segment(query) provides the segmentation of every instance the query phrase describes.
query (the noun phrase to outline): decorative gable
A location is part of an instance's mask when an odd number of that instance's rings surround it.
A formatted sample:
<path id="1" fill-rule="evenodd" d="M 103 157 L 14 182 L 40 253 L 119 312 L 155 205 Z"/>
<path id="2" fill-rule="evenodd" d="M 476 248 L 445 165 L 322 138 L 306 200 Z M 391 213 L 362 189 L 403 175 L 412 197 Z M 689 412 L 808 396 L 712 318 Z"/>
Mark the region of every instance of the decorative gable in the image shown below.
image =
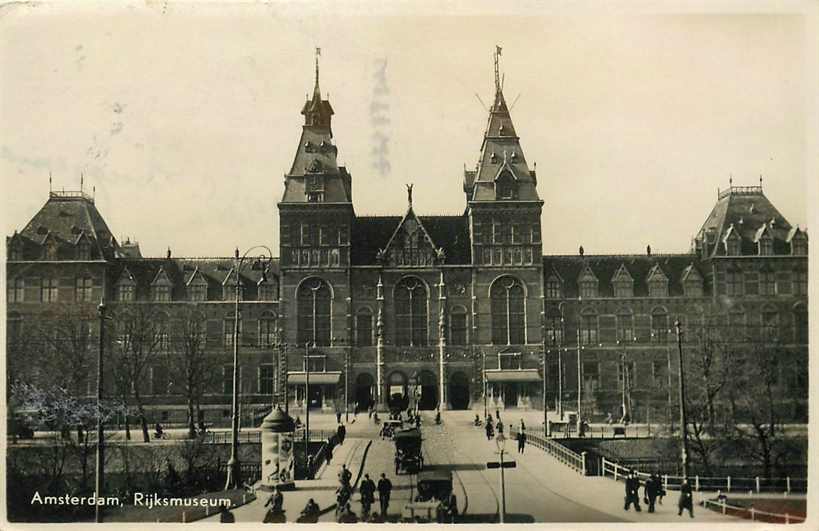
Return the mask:
<path id="1" fill-rule="evenodd" d="M 683 289 L 686 296 L 699 297 L 703 296 L 704 288 L 704 280 L 700 272 L 692 263 L 687 266 L 683 271 L 681 279 L 683 285 Z"/>
<path id="2" fill-rule="evenodd" d="M 163 266 L 158 271 L 151 284 L 150 291 L 151 289 L 151 300 L 158 302 L 167 302 L 171 300 L 171 292 L 173 284 Z"/>
<path id="3" fill-rule="evenodd" d="M 443 249 L 436 246 L 421 222 L 410 207 L 391 237 L 385 248 L 379 251 L 378 256 L 379 260 L 391 266 L 429 266 L 443 262 L 445 256 Z"/>
<path id="4" fill-rule="evenodd" d="M 612 283 L 614 290 L 614 296 L 619 298 L 628 297 L 634 297 L 634 280 L 625 265 L 626 264 L 621 264 L 617 271 L 615 273 L 612 278 Z"/>
<path id="5" fill-rule="evenodd" d="M 578 278 L 579 293 L 581 297 L 594 298 L 598 297 L 598 292 L 599 280 L 587 263 Z"/>
<path id="6" fill-rule="evenodd" d="M 207 300 L 207 294 L 209 283 L 207 279 L 197 266 L 192 273 L 186 283 L 188 298 L 193 301 L 203 301 Z"/>
<path id="7" fill-rule="evenodd" d="M 797 226 L 790 230 L 786 240 L 790 245 L 790 250 L 792 255 L 806 256 L 808 253 L 808 237 L 806 232 Z"/>
<path id="8" fill-rule="evenodd" d="M 649 290 L 649 297 L 668 297 L 668 289 L 669 281 L 668 277 L 659 265 L 656 265 L 651 268 L 647 277 L 647 282 Z"/>
<path id="9" fill-rule="evenodd" d="M 732 223 L 727 230 L 722 240 L 724 245 L 726 255 L 733 256 L 737 256 L 741 255 L 741 243 L 742 239 L 738 231 L 735 229 Z"/>

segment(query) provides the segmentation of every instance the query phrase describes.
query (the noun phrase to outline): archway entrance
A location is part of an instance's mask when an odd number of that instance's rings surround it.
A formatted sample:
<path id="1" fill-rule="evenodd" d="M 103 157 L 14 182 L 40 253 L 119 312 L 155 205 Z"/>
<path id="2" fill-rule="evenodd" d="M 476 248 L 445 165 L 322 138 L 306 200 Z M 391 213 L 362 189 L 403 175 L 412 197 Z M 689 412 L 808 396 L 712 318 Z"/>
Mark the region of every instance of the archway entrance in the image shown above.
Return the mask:
<path id="1" fill-rule="evenodd" d="M 463 410 L 468 408 L 470 400 L 469 379 L 463 372 L 456 372 L 451 375 L 449 383 L 449 398 L 451 409 L 456 410 Z"/>
<path id="2" fill-rule="evenodd" d="M 355 392 L 354 397 L 356 411 L 367 411 L 373 403 L 373 392 L 374 378 L 368 373 L 362 373 L 357 376 L 355 384 Z"/>
<path id="3" fill-rule="evenodd" d="M 438 396 L 436 375 L 430 371 L 425 370 L 418 373 L 418 384 L 420 388 L 418 402 L 418 410 L 433 410 L 437 408 L 438 404 Z"/>
<path id="4" fill-rule="evenodd" d="M 387 377 L 387 401 L 388 405 L 391 410 L 406 410 L 409 402 L 407 394 L 407 377 L 402 371 L 394 371 Z"/>

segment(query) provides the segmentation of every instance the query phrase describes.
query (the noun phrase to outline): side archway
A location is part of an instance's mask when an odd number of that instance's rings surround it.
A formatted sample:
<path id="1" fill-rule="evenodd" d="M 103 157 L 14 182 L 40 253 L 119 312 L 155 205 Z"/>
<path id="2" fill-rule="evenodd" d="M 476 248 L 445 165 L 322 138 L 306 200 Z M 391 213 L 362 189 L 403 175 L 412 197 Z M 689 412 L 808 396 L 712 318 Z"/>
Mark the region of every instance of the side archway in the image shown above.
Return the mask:
<path id="1" fill-rule="evenodd" d="M 469 378 L 464 373 L 459 371 L 452 374 L 449 381 L 449 395 L 450 408 L 454 410 L 463 410 L 468 409 L 470 400 Z"/>

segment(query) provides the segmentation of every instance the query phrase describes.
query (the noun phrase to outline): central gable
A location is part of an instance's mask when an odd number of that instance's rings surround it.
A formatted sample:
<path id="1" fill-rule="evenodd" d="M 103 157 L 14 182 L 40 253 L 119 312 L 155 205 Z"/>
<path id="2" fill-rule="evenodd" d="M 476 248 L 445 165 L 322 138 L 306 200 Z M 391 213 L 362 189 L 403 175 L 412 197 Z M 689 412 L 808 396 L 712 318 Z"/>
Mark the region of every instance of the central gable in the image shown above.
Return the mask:
<path id="1" fill-rule="evenodd" d="M 437 247 L 419 219 L 410 207 L 393 233 L 385 248 L 379 250 L 378 258 L 381 263 L 391 266 L 430 266 L 443 262 L 444 256 L 443 250 Z"/>

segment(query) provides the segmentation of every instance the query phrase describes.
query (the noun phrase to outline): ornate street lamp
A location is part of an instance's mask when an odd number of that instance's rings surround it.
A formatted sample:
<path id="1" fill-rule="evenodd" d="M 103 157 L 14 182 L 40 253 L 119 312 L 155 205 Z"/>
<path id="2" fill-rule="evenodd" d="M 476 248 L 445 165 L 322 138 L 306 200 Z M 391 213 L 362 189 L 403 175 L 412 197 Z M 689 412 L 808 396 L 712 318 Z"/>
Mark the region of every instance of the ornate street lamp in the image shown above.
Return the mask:
<path id="1" fill-rule="evenodd" d="M 272 253 L 268 247 L 261 245 L 250 248 L 240 258 L 238 247 L 235 252 L 235 265 L 233 271 L 235 275 L 235 296 L 233 342 L 233 369 L 232 379 L 233 383 L 232 404 L 232 425 L 231 456 L 227 465 L 227 476 L 224 490 L 241 487 L 240 466 L 238 455 L 239 437 L 239 416 L 238 403 L 239 383 L 238 379 L 239 355 L 239 307 L 241 288 L 241 268 L 245 265 L 245 261 L 251 253 L 257 250 L 264 250 L 267 254 L 263 254 L 252 260 L 252 269 L 261 270 L 263 279 L 266 279 L 266 273 L 272 261 Z"/>

